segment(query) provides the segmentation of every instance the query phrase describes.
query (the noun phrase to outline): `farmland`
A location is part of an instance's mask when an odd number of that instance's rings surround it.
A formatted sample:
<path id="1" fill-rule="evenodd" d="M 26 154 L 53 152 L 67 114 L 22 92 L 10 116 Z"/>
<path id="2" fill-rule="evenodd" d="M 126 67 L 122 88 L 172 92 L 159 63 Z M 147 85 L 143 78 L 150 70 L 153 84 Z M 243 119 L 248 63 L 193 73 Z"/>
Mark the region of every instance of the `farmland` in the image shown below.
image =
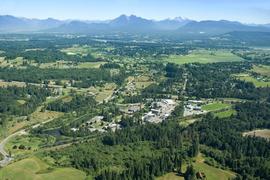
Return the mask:
<path id="1" fill-rule="evenodd" d="M 236 76 L 238 79 L 244 81 L 253 83 L 256 87 L 266 87 L 270 86 L 270 81 L 266 80 L 264 80 L 261 78 L 256 78 L 248 74 L 240 74 Z"/>
<path id="2" fill-rule="evenodd" d="M 263 76 L 265 76 L 270 77 L 270 66 L 265 66 L 262 65 L 258 66 L 253 66 L 253 67 L 252 71 L 257 73 Z"/>
<path id="3" fill-rule="evenodd" d="M 69 168 L 53 168 L 48 165 L 36 157 L 31 157 L 17 162 L 0 170 L 0 178 L 2 179 L 23 180 L 35 179 L 46 180 L 54 179 L 65 180 L 71 180 L 75 179 L 82 180 L 86 178 L 86 174 L 83 172 L 75 169 Z"/>
<path id="4" fill-rule="evenodd" d="M 202 105 L 202 110 L 209 111 L 216 111 L 224 109 L 227 109 L 231 107 L 229 104 L 227 104 L 219 102 L 215 102 L 213 103 L 207 104 L 203 106 Z"/>
<path id="5" fill-rule="evenodd" d="M 182 56 L 176 55 L 172 55 L 168 57 L 167 61 L 170 62 L 178 64 L 195 63 L 207 63 L 226 62 L 233 62 L 242 61 L 243 59 L 235 55 L 230 52 L 226 51 L 216 51 L 198 50 L 194 50 L 196 51 L 192 51 L 190 54 Z"/>

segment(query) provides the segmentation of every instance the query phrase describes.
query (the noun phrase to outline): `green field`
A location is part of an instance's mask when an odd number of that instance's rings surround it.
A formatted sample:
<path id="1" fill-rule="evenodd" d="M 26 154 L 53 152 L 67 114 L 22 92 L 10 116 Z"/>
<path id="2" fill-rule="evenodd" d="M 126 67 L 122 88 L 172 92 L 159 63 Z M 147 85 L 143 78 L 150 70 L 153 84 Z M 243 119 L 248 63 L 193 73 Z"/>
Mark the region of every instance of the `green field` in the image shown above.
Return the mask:
<path id="1" fill-rule="evenodd" d="M 230 104 L 227 104 L 219 102 L 215 102 L 213 103 L 212 103 L 205 105 L 202 106 L 202 110 L 207 111 L 216 111 L 228 108 L 232 107 L 231 106 Z"/>
<path id="2" fill-rule="evenodd" d="M 227 171 L 210 166 L 204 163 L 198 162 L 194 163 L 193 164 L 193 165 L 196 171 L 204 172 L 207 178 L 207 180 L 227 180 L 231 178 L 235 177 L 235 174 L 229 171 Z"/>
<path id="3" fill-rule="evenodd" d="M 258 65 L 260 66 L 253 66 L 253 67 L 252 71 L 257 73 L 261 75 L 270 77 L 270 66 Z"/>
<path id="4" fill-rule="evenodd" d="M 85 55 L 90 54 L 96 58 L 103 58 L 104 56 L 102 52 L 103 51 L 108 51 L 113 50 L 113 47 L 107 47 L 102 48 L 102 50 L 99 48 L 97 48 L 85 45 L 83 46 L 82 46 L 77 45 L 73 46 L 69 48 L 62 49 L 61 51 L 64 52 L 69 55 Z"/>
<path id="5" fill-rule="evenodd" d="M 75 67 L 78 68 L 98 68 L 103 64 L 105 64 L 105 62 L 83 62 L 85 63 L 80 63 Z"/>
<path id="6" fill-rule="evenodd" d="M 222 51 L 220 50 L 216 51 L 200 50 L 196 50 L 189 54 L 184 56 L 176 55 L 172 55 L 168 57 L 167 61 L 173 63 L 179 64 L 196 63 L 206 63 L 225 62 L 231 62 L 240 61 L 244 60 L 242 58 L 235 55 L 228 51 Z"/>
<path id="7" fill-rule="evenodd" d="M 235 111 L 237 110 L 231 109 L 229 110 L 228 110 L 220 112 L 215 113 L 215 116 L 219 118 L 224 118 L 232 116 L 230 115 L 234 115 L 238 112 Z"/>
<path id="8" fill-rule="evenodd" d="M 12 155 L 12 156 L 23 155 L 29 154 L 34 152 L 40 148 L 40 146 L 46 144 L 46 145 L 53 144 L 55 140 L 55 138 L 51 136 L 50 136 L 46 138 L 36 137 L 28 135 L 23 135 L 21 136 L 16 136 L 11 138 L 7 143 L 5 147 L 6 151 L 8 152 L 10 151 Z M 22 149 L 18 147 L 23 145 L 25 147 Z M 15 147 L 17 148 L 14 148 Z"/>
<path id="9" fill-rule="evenodd" d="M 237 78 L 240 80 L 253 83 L 256 87 L 265 87 L 270 86 L 270 81 L 265 81 L 259 80 L 247 74 L 239 74 L 241 75 L 237 75 Z"/>
<path id="10" fill-rule="evenodd" d="M 40 180 L 50 180 L 54 179 L 61 180 L 83 180 L 86 178 L 86 174 L 84 172 L 77 170 L 73 168 L 53 168 L 48 165 L 39 159 L 35 157 L 31 157 L 14 163 L 9 165 L 5 167 L 0 170 L 0 179 L 7 180 L 33 180 L 31 179 Z"/>
<path id="11" fill-rule="evenodd" d="M 184 180 L 184 177 L 179 176 L 175 173 L 171 172 L 173 173 L 168 173 L 163 176 L 156 178 L 156 180 Z"/>
<path id="12" fill-rule="evenodd" d="M 226 180 L 231 179 L 235 177 L 235 175 L 233 172 L 227 171 L 217 168 L 210 166 L 204 163 L 204 162 L 197 161 L 194 163 L 192 163 L 194 168 L 196 172 L 201 172 L 205 173 L 207 180 Z M 155 179 L 158 180 L 184 180 L 184 178 L 180 176 L 179 176 L 175 173 L 169 173 Z M 183 169 L 185 169 L 184 167 Z"/>

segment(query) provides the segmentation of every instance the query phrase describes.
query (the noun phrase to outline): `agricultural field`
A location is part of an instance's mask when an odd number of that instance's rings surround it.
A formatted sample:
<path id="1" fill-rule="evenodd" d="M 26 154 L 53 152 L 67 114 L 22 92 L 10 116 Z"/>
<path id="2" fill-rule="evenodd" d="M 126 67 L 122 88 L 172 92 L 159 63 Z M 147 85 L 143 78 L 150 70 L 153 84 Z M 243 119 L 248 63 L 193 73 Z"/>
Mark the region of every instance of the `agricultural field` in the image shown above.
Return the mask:
<path id="1" fill-rule="evenodd" d="M 18 120 L 15 119 L 9 123 L 9 134 L 13 133 L 25 127 L 40 123 L 48 122 L 49 121 L 59 117 L 63 115 L 64 114 L 60 112 L 50 111 L 46 111 L 42 112 L 41 109 L 43 107 L 38 107 L 37 110 L 30 115 L 29 114 L 28 119 L 27 121 L 23 120 L 21 120 L 17 118 Z"/>
<path id="2" fill-rule="evenodd" d="M 30 65 L 37 66 L 40 68 L 45 69 L 53 68 L 62 69 L 76 68 L 80 69 L 95 68 L 99 68 L 101 65 L 107 63 L 102 61 L 98 62 L 81 62 L 75 63 L 64 61 L 58 61 L 56 62 L 46 63 L 38 64 L 34 63 Z"/>
<path id="3" fill-rule="evenodd" d="M 256 65 L 258 66 L 253 66 L 252 71 L 257 73 L 263 76 L 265 76 L 270 77 L 270 66 L 260 65 Z"/>
<path id="4" fill-rule="evenodd" d="M 214 114 L 216 117 L 221 118 L 226 118 L 232 116 L 230 115 L 235 115 L 238 113 L 233 109 L 229 109 L 229 110 L 218 112 Z"/>
<path id="5" fill-rule="evenodd" d="M 0 57 L 0 67 L 14 67 L 18 68 L 22 66 L 23 64 L 23 59 L 22 57 L 18 57 L 15 59 L 9 60 L 5 60 L 4 57 Z"/>
<path id="6" fill-rule="evenodd" d="M 97 102 L 101 102 L 107 99 L 112 96 L 114 91 L 116 87 L 116 85 L 112 83 L 108 83 L 103 86 L 105 87 L 97 87 L 95 88 L 96 94 L 95 98 Z"/>
<path id="7" fill-rule="evenodd" d="M 69 48 L 63 49 L 60 51 L 64 52 L 68 55 L 80 55 L 84 56 L 88 54 L 90 54 L 96 58 L 104 58 L 104 56 L 102 52 L 100 51 L 109 51 L 114 49 L 112 47 L 100 48 L 96 48 L 85 45 L 83 46 L 76 45 Z"/>
<path id="8" fill-rule="evenodd" d="M 84 172 L 71 168 L 55 168 L 51 167 L 47 164 L 36 157 L 29 157 L 29 158 L 21 160 L 3 168 L 0 171 L 0 179 L 11 180 L 27 180 L 31 179 L 48 180 L 54 179 L 61 180 L 75 180 L 73 179 L 83 180 L 86 178 L 86 174 Z"/>
<path id="9" fill-rule="evenodd" d="M 244 60 L 242 58 L 235 55 L 228 51 L 223 50 L 213 51 L 215 50 L 210 51 L 206 50 L 195 50 L 196 51 L 192 51 L 190 54 L 182 56 L 180 55 L 170 55 L 166 61 L 173 63 L 179 64 L 196 63 L 203 63 L 201 64 L 207 63 L 226 62 L 235 62 Z"/>
<path id="10" fill-rule="evenodd" d="M 234 77 L 238 78 L 240 80 L 253 83 L 256 87 L 266 87 L 270 86 L 270 81 L 266 80 L 268 81 L 265 81 L 261 78 L 257 78 L 250 76 L 252 75 L 246 74 L 239 74 Z"/>
<path id="11" fill-rule="evenodd" d="M 202 106 L 202 110 L 207 111 L 217 111 L 230 108 L 231 106 L 230 104 L 226 104 L 221 102 L 215 102 L 213 103 L 207 104 Z"/>
<path id="12" fill-rule="evenodd" d="M 243 136 L 254 136 L 263 138 L 270 139 L 270 130 L 268 129 L 257 129 L 259 130 L 255 130 L 243 133 Z"/>

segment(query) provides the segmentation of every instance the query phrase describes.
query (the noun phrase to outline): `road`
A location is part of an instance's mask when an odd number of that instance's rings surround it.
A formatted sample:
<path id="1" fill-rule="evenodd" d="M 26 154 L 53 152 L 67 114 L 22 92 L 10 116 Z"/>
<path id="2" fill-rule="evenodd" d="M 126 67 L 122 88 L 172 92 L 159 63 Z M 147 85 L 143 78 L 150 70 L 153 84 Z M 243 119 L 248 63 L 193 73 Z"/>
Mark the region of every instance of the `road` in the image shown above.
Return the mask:
<path id="1" fill-rule="evenodd" d="M 9 164 L 13 159 L 14 158 L 10 157 L 8 152 L 6 152 L 4 148 L 7 142 L 13 137 L 18 135 L 22 135 L 27 134 L 27 129 L 29 128 L 24 128 L 26 129 L 23 129 L 8 136 L 2 141 L 0 143 L 0 154 L 4 155 L 3 156 L 3 160 L 0 161 L 0 167 L 3 167 Z M 36 128 L 43 124 L 47 123 L 55 119 L 49 119 L 49 120 L 36 124 L 30 127 L 32 128 Z"/>
<path id="2" fill-rule="evenodd" d="M 4 148 L 6 144 L 11 138 L 15 136 L 20 135 L 26 134 L 26 132 L 24 128 L 23 130 L 21 130 L 17 132 L 6 137 L 0 144 L 0 152 L 3 156 L 3 160 L 0 161 L 0 165 L 1 167 L 5 166 L 10 163 L 13 159 L 14 158 L 10 157 L 8 152 L 6 152 Z"/>
<path id="3" fill-rule="evenodd" d="M 3 167 L 9 164 L 13 159 L 14 158 L 10 157 L 9 153 L 5 151 L 4 146 L 5 148 L 6 143 L 13 137 L 18 135 L 22 135 L 28 133 L 26 132 L 27 128 L 23 129 L 8 136 L 2 141 L 0 143 L 0 154 L 4 155 L 3 156 L 3 160 L 0 161 L 0 167 Z M 54 119 L 50 119 L 48 120 L 34 125 L 30 128 L 36 128 L 43 124 L 47 123 L 53 120 Z M 115 95 L 113 95 L 119 91 L 117 90 L 115 90 L 113 94 L 105 99 L 104 101 L 107 102 L 115 98 Z M 100 104 L 104 102 L 99 102 L 101 103 L 97 103 Z M 81 118 L 80 116 L 78 119 Z"/>

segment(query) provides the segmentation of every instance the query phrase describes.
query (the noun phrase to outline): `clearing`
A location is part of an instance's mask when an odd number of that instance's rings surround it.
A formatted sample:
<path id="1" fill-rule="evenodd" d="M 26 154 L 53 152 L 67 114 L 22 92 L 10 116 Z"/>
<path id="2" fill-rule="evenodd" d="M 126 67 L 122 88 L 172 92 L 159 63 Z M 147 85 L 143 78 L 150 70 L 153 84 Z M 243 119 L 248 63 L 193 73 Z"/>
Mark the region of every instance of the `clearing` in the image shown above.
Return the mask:
<path id="1" fill-rule="evenodd" d="M 206 179 L 209 180 L 225 180 L 232 179 L 235 177 L 235 173 L 232 172 L 228 170 L 224 170 L 210 166 L 205 163 L 203 158 L 200 154 L 192 164 L 196 172 L 202 172 L 206 175 Z M 169 173 L 165 175 L 157 178 L 155 179 L 158 180 L 184 180 L 184 178 L 180 176 L 179 176 L 175 173 Z M 182 170 L 184 173 L 186 169 L 186 165 L 183 166 Z"/>
<path id="2" fill-rule="evenodd" d="M 230 108 L 231 106 L 230 104 L 226 104 L 221 102 L 215 102 L 213 103 L 212 103 L 205 105 L 202 106 L 202 110 L 207 111 L 218 111 L 224 109 Z"/>
<path id="3" fill-rule="evenodd" d="M 270 139 L 270 129 L 257 129 L 259 130 L 255 130 L 243 133 L 243 136 L 254 136 L 263 138 L 268 139 Z"/>

